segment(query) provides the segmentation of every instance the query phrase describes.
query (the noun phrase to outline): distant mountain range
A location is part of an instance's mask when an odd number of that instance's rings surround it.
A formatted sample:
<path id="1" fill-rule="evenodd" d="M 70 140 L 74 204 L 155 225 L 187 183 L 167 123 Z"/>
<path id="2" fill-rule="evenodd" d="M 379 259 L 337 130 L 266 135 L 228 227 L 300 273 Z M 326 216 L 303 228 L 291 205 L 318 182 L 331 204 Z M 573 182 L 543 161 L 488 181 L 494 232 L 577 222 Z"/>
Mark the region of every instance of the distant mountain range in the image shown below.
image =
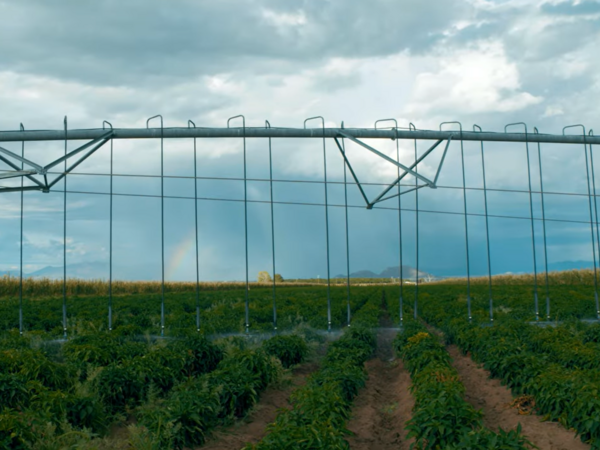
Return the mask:
<path id="1" fill-rule="evenodd" d="M 96 261 L 67 265 L 67 278 L 90 279 L 108 279 L 108 262 L 102 262 Z M 385 268 L 381 273 L 376 273 L 370 270 L 362 270 L 350 273 L 351 278 L 400 278 L 400 270 L 399 266 Z M 549 271 L 561 271 L 577 269 L 588 269 L 593 268 L 593 262 L 589 261 L 577 260 L 579 261 L 565 261 L 550 263 L 548 267 Z M 62 266 L 48 266 L 30 273 L 24 273 L 24 278 L 38 278 L 61 279 L 63 276 L 63 270 Z M 405 280 L 415 280 L 416 276 L 416 269 L 407 265 L 403 265 L 403 273 L 402 275 Z M 419 278 L 432 280 L 446 278 L 445 276 L 436 276 L 423 271 L 419 271 Z M 14 277 L 19 277 L 19 270 L 0 271 L 0 277 L 7 275 Z M 135 272 L 126 274 L 126 279 L 134 280 L 137 279 Z M 543 272 L 543 264 L 538 264 L 538 272 Z M 346 274 L 338 274 L 333 278 L 345 278 Z M 120 279 L 123 279 L 123 273 L 120 273 Z"/>
<path id="2" fill-rule="evenodd" d="M 389 267 L 378 274 L 369 270 L 362 270 L 350 273 L 350 278 L 400 278 L 400 266 L 396 266 L 394 267 Z M 403 264 L 402 269 L 402 276 L 404 280 L 415 280 L 417 272 L 415 268 Z M 427 278 L 428 279 L 435 279 L 436 277 L 431 274 L 422 271 L 418 271 L 419 279 Z M 338 275 L 334 278 L 345 278 L 346 274 Z"/>
<path id="3" fill-rule="evenodd" d="M 90 279 L 107 279 L 109 267 L 108 263 L 98 262 L 87 262 L 70 265 L 67 265 L 67 278 Z M 48 266 L 30 273 L 25 273 L 22 275 L 26 278 L 40 278 L 59 279 L 63 278 L 63 266 Z M 13 277 L 19 277 L 19 270 L 13 271 L 0 271 L 0 276 L 9 275 Z"/>
<path id="4" fill-rule="evenodd" d="M 549 263 L 548 268 L 549 271 L 561 271 L 577 269 L 588 269 L 594 266 L 592 261 L 584 261 L 578 260 L 580 261 L 564 261 L 552 263 Z M 538 267 L 538 270 L 543 270 L 543 265 Z"/>

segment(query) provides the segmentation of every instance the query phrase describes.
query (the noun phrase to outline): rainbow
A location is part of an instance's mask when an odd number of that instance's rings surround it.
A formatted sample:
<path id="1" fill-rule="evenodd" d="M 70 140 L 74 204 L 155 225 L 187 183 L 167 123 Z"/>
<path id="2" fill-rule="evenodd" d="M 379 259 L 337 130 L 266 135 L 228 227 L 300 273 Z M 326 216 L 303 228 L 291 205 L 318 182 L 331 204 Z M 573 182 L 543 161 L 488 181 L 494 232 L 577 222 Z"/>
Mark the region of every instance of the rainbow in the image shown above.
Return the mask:
<path id="1" fill-rule="evenodd" d="M 191 257 L 191 261 L 195 261 L 195 229 L 192 229 L 177 246 L 172 256 L 168 262 L 165 273 L 165 277 L 168 281 L 171 279 L 181 266 L 188 255 Z"/>

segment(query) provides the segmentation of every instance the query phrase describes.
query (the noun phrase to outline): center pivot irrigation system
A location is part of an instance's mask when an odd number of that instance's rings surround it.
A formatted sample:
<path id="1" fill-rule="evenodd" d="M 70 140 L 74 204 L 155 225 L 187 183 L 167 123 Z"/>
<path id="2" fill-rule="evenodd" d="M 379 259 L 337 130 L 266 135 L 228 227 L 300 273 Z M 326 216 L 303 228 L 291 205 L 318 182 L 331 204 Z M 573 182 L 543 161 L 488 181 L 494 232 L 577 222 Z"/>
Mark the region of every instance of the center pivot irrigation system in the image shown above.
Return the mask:
<path id="1" fill-rule="evenodd" d="M 469 261 L 468 215 L 485 216 L 490 319 L 493 322 L 492 278 L 484 145 L 487 142 L 524 143 L 527 155 L 528 190 L 511 191 L 528 193 L 534 270 L 534 302 L 537 322 L 540 319 L 534 221 L 542 220 L 545 259 L 546 317 L 550 319 L 550 303 L 541 144 L 580 144 L 585 155 L 597 319 L 600 320 L 596 251 L 600 253 L 599 233 L 592 145 L 600 144 L 600 137 L 587 133 L 583 124 L 563 128 L 563 135 L 541 134 L 535 127 L 531 134 L 524 122 L 506 125 L 504 132 L 484 132 L 477 124 L 472 131 L 465 131 L 459 122 L 443 122 L 438 130 L 418 130 L 412 123 L 407 129 L 398 126 L 396 119 L 377 120 L 373 128 L 326 128 L 323 116 L 312 117 L 304 121 L 304 128 L 273 128 L 267 120 L 264 127 L 248 127 L 242 114 L 228 119 L 226 128 L 196 127 L 193 121 L 188 121 L 187 127 L 165 128 L 160 114 L 147 119 L 146 128 L 115 128 L 105 120 L 100 129 L 68 129 L 66 116 L 63 130 L 25 130 L 22 124 L 17 131 L 0 131 L 0 142 L 22 142 L 20 155 L 0 146 L 0 160 L 9 168 L 0 170 L 0 179 L 20 178 L 20 185 L 0 186 L 0 193 L 21 192 L 21 246 L 20 247 L 19 331 L 23 332 L 23 191 L 50 192 L 64 178 L 63 305 L 62 305 L 64 335 L 67 336 L 67 175 L 110 141 L 110 233 L 109 233 L 108 325 L 112 329 L 112 261 L 113 254 L 113 143 L 115 140 L 160 139 L 161 160 L 161 335 L 165 335 L 164 139 L 194 139 L 194 197 L 184 197 L 195 201 L 195 227 L 196 227 L 196 326 L 200 330 L 199 281 L 197 138 L 236 138 L 243 141 L 245 235 L 245 328 L 248 333 L 251 319 L 249 316 L 247 180 L 246 139 L 268 139 L 273 274 L 275 276 L 275 220 L 273 206 L 272 140 L 282 138 L 321 139 L 323 148 L 325 206 L 328 329 L 331 330 L 330 257 L 326 141 L 332 140 L 344 163 L 345 231 L 346 231 L 347 295 L 347 324 L 350 325 L 349 238 L 348 238 L 348 185 L 346 169 L 349 171 L 368 209 L 376 208 L 378 204 L 397 197 L 398 205 L 400 289 L 399 291 L 399 322 L 403 321 L 402 211 L 401 197 L 411 192 L 415 192 L 416 242 L 416 280 L 415 279 L 414 315 L 417 318 L 419 275 L 419 190 L 425 187 L 438 188 L 437 182 L 452 140 L 461 144 L 468 319 L 471 320 L 471 275 Z M 397 179 L 384 186 L 380 194 L 369 199 L 346 153 L 347 140 L 374 154 L 396 167 Z M 467 189 L 465 179 L 464 141 L 480 142 L 484 205 L 484 215 L 467 212 Z M 64 141 L 64 155 L 43 167 L 26 157 L 25 143 L 31 141 Z M 438 146 L 443 145 L 443 152 L 433 180 L 419 173 L 418 167 Z M 388 139 L 396 142 L 396 160 L 362 141 L 362 139 Z M 406 166 L 400 162 L 399 139 L 414 141 L 414 162 Z M 540 190 L 532 190 L 530 145 L 537 146 Z M 541 218 L 534 217 L 532 194 L 541 194 Z M 273 327 L 277 331 L 276 278 L 273 276 Z M 67 151 L 67 141 L 89 141 L 74 150 Z M 433 144 L 419 156 L 417 142 L 433 141 Z M 409 187 L 400 183 L 406 176 L 414 177 L 414 184 Z M 566 129 L 575 128 L 582 131 L 578 134 L 566 134 Z M 320 122 L 320 127 L 309 127 L 309 122 Z M 160 127 L 149 127 L 152 121 L 159 121 Z M 55 171 L 62 162 L 63 171 Z M 231 126 L 235 120 L 242 126 Z"/>

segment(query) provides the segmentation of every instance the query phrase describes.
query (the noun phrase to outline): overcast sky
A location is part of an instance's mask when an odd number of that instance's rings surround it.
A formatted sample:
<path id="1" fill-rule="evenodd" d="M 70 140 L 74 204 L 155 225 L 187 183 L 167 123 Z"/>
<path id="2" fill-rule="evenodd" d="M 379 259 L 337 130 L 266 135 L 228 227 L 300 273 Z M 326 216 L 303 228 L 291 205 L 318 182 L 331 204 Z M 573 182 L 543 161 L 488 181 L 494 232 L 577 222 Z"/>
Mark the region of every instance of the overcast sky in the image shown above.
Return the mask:
<path id="1" fill-rule="evenodd" d="M 104 119 L 119 127 L 144 127 L 147 118 L 162 113 L 165 127 L 185 126 L 190 118 L 198 126 L 225 126 L 229 117 L 244 113 L 247 126 L 263 126 L 267 118 L 273 126 L 302 127 L 305 118 L 321 115 L 329 126 L 372 127 L 376 119 L 395 118 L 401 128 L 412 122 L 420 129 L 438 129 L 442 121 L 460 121 L 467 130 L 477 123 L 485 130 L 502 132 L 507 123 L 524 122 L 544 133 L 561 133 L 564 125 L 580 124 L 600 130 L 598 103 L 600 96 L 600 1 L 371 0 L 128 1 L 0 1 L 0 130 L 62 128 L 65 115 L 70 129 L 101 127 Z M 239 200 L 234 202 L 198 201 L 201 279 L 243 279 L 245 271 L 243 182 L 198 180 L 198 197 Z M 107 277 L 109 204 L 109 177 L 70 175 L 67 189 L 88 194 L 68 193 L 67 263 L 77 275 L 85 263 L 93 276 Z M 114 262 L 116 279 L 160 279 L 160 198 L 119 196 L 114 198 Z M 463 212 L 463 191 L 455 189 L 421 190 L 419 195 L 420 269 L 439 275 L 466 274 L 464 217 L 425 211 Z M 322 206 L 275 205 L 277 272 L 288 278 L 326 276 L 325 210 Z M 351 271 L 369 269 L 377 272 L 399 263 L 397 199 L 381 204 L 392 209 L 349 208 Z M 62 264 L 62 193 L 27 192 L 24 197 L 24 273 Z M 195 279 L 194 201 L 169 198 L 165 200 L 166 279 Z M 490 218 L 492 269 L 495 273 L 532 271 L 531 224 L 525 219 Z M 323 181 L 323 142 L 319 140 L 273 140 L 273 178 L 312 181 Z M 542 149 L 544 189 L 556 192 L 587 194 L 583 146 L 544 145 Z M 486 180 L 489 188 L 528 189 L 525 144 L 485 144 Z M 243 142 L 239 140 L 197 140 L 199 177 L 243 177 Z M 589 224 L 547 222 L 549 263 L 593 260 Z M 114 172 L 120 174 L 160 174 L 160 141 L 114 141 Z M 271 270 L 271 217 L 268 203 L 248 204 L 250 278 L 260 270 Z M 0 194 L 0 272 L 19 267 L 20 194 Z M 361 180 L 379 184 L 394 180 L 395 167 L 347 141 L 347 152 Z M 589 221 L 589 204 L 586 196 L 546 195 L 547 218 Z M 331 276 L 346 272 L 344 208 L 329 207 Z M 165 175 L 194 176 L 192 140 L 164 141 Z M 324 203 L 323 184 L 274 183 L 274 198 L 279 202 Z M 484 219 L 473 215 L 468 221 L 471 273 L 482 275 L 487 271 Z M 489 214 L 529 217 L 528 194 L 489 192 Z M 415 267 L 415 195 L 402 195 L 403 263 Z M 267 140 L 247 140 L 248 178 L 269 178 Z M 159 178 L 114 177 L 114 193 L 160 195 Z M 460 143 L 452 144 L 438 184 L 445 186 L 462 186 Z M 480 144 L 464 143 L 467 186 L 482 187 Z M 64 142 L 26 143 L 24 152 L 33 160 L 46 164 L 64 153 Z M 109 144 L 79 167 L 77 172 L 105 174 L 109 171 Z M 343 181 L 343 164 L 334 142 L 326 142 L 328 180 Z M 187 178 L 165 180 L 165 196 L 194 197 L 194 181 Z M 248 182 L 248 199 L 269 201 L 269 183 Z M 483 214 L 483 192 L 468 192 L 467 211 Z M 539 190 L 537 147 L 530 144 L 533 189 Z M 414 162 L 414 142 L 400 141 L 401 162 Z M 418 168 L 424 174 L 434 174 L 442 147 Z M 343 185 L 330 185 L 328 202 L 344 205 Z M 543 268 L 542 224 L 535 225 L 538 267 Z M 395 142 L 369 141 L 375 147 L 395 157 Z M 364 206 L 355 186 L 348 190 L 350 205 Z M 534 216 L 541 217 L 540 195 L 533 196 Z M 2 143 L 3 147 L 20 152 L 21 143 Z M 366 190 L 372 197 L 380 187 L 373 185 Z M 417 151 L 424 152 L 431 143 L 421 142 Z M 69 142 L 70 150 L 82 142 Z"/>

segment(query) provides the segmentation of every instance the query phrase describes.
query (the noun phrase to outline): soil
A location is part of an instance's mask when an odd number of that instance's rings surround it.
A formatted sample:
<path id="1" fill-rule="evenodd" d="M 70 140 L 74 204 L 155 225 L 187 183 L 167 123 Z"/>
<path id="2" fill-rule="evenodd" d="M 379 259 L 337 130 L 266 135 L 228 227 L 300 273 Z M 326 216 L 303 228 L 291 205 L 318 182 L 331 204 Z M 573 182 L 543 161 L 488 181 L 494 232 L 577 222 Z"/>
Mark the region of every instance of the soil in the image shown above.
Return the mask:
<path id="1" fill-rule="evenodd" d="M 490 379 L 489 372 L 476 364 L 470 357 L 463 355 L 455 345 L 451 345 L 447 348 L 454 361 L 453 365 L 456 369 L 466 389 L 465 399 L 475 407 L 483 410 L 485 426 L 495 431 L 500 427 L 505 430 L 515 429 L 520 422 L 522 429 L 522 433 L 535 445 L 540 449 L 547 450 L 580 450 L 591 449 L 589 445 L 585 444 L 576 436 L 574 431 L 568 430 L 558 423 L 554 422 L 542 422 L 539 416 L 519 414 L 518 409 L 509 406 L 513 401 L 513 397 L 509 389 L 501 384 L 498 379 Z"/>
<path id="2" fill-rule="evenodd" d="M 319 367 L 317 362 L 308 362 L 293 369 L 290 383 L 282 387 L 269 387 L 261 394 L 259 402 L 246 418 L 237 422 L 233 425 L 216 430 L 205 444 L 198 448 L 204 450 L 238 450 L 249 443 L 258 443 L 266 434 L 266 426 L 275 420 L 280 408 L 290 408 L 289 398 L 292 391 L 305 384 L 306 378 Z"/>
<path id="3" fill-rule="evenodd" d="M 365 388 L 360 391 L 354 402 L 352 417 L 347 426 L 354 435 L 347 438 L 351 449 L 366 450 L 409 449 L 413 440 L 406 440 L 407 432 L 404 427 L 405 422 L 410 419 L 414 401 L 409 391 L 411 382 L 409 373 L 404 369 L 402 361 L 393 359 L 392 341 L 397 331 L 393 329 L 380 328 L 377 335 L 377 357 L 367 362 L 366 367 L 369 376 Z M 385 324 L 385 317 L 380 324 Z"/>

